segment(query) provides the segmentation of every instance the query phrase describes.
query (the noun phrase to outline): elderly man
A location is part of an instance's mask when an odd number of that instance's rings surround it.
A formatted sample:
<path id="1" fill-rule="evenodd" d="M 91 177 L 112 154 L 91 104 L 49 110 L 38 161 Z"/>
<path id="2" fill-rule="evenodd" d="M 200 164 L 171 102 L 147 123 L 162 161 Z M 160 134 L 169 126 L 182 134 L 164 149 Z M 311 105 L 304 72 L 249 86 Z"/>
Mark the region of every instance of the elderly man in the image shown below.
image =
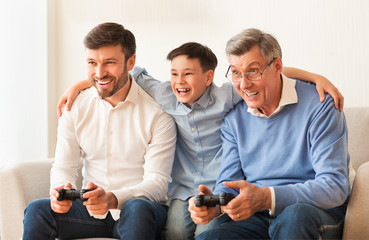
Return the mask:
<path id="1" fill-rule="evenodd" d="M 161 230 L 165 226 L 167 213 L 166 196 L 174 155 L 176 136 L 176 129 L 173 119 L 146 93 L 136 83 L 128 72 L 134 67 L 136 46 L 134 35 L 122 26 L 115 23 L 103 23 L 91 30 L 85 38 L 86 60 L 89 78 L 93 85 L 78 96 L 70 112 L 65 112 L 59 121 L 58 138 L 55 160 L 51 172 L 51 183 L 50 198 L 37 200 L 30 203 L 25 212 L 23 239 L 69 239 L 95 237 L 112 237 L 122 239 L 155 239 L 160 237 Z M 62 193 L 57 190 L 75 188 L 80 159 L 83 158 L 83 188 L 90 190 L 82 195 L 87 201 L 60 199 Z"/>
<path id="2" fill-rule="evenodd" d="M 223 143 L 223 161 L 214 194 L 219 194 L 223 192 L 233 193 L 236 197 L 223 207 L 196 207 L 194 197 L 189 200 L 189 210 L 195 223 L 204 224 L 217 217 L 220 223 L 198 237 L 198 239 L 323 239 L 340 238 L 350 189 L 348 175 L 349 157 L 347 143 L 347 129 L 344 114 L 335 109 L 332 98 L 327 95 L 324 104 L 318 104 L 318 98 L 312 84 L 287 78 L 282 73 L 282 55 L 280 46 L 273 36 L 256 29 L 248 29 L 230 39 L 227 44 L 226 51 L 230 64 L 226 77 L 231 80 L 238 93 L 243 99 L 226 117 L 221 127 Z M 200 190 L 204 195 L 212 194 L 208 187 L 201 185 Z"/>

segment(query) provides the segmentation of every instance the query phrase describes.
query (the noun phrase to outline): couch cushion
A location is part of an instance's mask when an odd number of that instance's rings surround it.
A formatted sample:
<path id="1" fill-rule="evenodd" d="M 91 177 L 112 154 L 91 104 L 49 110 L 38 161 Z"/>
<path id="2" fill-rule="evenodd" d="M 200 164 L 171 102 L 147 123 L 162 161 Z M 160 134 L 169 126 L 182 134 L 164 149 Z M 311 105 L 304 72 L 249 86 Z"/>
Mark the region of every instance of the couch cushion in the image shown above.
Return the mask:
<path id="1" fill-rule="evenodd" d="M 350 156 L 352 164 L 356 171 L 360 165 L 369 160 L 369 108 L 365 107 L 357 107 L 355 108 L 345 108 L 344 111 L 347 122 L 348 129 L 349 151 Z"/>
<path id="2" fill-rule="evenodd" d="M 362 164 L 357 171 L 357 174 L 355 179 L 353 188 L 346 215 L 344 230 L 343 239 L 369 239 L 368 219 L 369 211 L 368 205 L 369 199 L 368 176 L 369 178 L 369 162 L 365 162 L 367 163 Z"/>

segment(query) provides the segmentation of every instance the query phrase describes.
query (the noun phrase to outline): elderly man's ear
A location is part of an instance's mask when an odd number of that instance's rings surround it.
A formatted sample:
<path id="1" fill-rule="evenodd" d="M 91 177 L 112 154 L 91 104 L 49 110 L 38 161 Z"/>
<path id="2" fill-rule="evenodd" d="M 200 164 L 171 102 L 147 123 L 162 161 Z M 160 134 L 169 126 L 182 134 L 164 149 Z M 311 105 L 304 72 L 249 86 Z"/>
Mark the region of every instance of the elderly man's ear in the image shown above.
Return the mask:
<path id="1" fill-rule="evenodd" d="M 279 76 L 282 72 L 283 66 L 282 59 L 278 57 L 279 58 L 275 59 L 274 64 L 276 72 L 276 76 Z"/>

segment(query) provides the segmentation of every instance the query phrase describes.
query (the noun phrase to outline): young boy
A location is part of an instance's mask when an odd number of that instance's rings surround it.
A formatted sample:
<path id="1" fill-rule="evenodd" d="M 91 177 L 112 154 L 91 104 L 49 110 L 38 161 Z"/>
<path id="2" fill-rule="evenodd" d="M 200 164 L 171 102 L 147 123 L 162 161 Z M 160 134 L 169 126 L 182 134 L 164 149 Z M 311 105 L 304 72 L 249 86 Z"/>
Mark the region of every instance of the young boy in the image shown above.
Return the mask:
<path id="1" fill-rule="evenodd" d="M 200 183 L 214 188 L 220 168 L 222 149 L 222 143 L 220 135 L 220 127 L 225 116 L 241 99 L 231 83 L 226 83 L 219 87 L 212 83 L 217 62 L 217 58 L 209 48 L 198 43 L 191 42 L 184 44 L 170 52 L 166 58 L 171 61 L 171 81 L 163 82 L 153 79 L 143 68 L 135 67 L 131 73 L 138 84 L 162 106 L 165 111 L 173 116 L 177 126 L 177 138 L 175 158 L 171 176 L 173 181 L 169 184 L 169 195 L 171 199 L 164 236 L 167 239 L 192 239 L 215 223 L 216 219 L 205 225 L 196 225 L 192 220 L 188 211 L 188 199 L 198 193 Z M 335 98 L 336 106 L 342 108 L 343 98 L 335 87 L 326 79 L 320 76 L 300 70 L 287 68 L 287 76 L 315 82 L 322 101 L 324 100 L 324 88 Z M 74 86 L 62 96 L 58 106 L 58 115 L 62 114 L 61 110 L 68 99 L 66 110 L 70 109 L 72 102 L 80 90 L 92 85 L 89 81 L 83 81 Z"/>

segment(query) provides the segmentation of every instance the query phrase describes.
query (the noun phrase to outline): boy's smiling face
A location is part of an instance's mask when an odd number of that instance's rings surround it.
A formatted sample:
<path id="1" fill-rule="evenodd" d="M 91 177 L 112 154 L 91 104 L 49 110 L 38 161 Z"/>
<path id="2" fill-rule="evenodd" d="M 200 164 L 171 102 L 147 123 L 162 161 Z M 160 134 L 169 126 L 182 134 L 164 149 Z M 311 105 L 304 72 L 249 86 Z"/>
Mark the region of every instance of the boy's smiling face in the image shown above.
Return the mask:
<path id="1" fill-rule="evenodd" d="M 172 59 L 171 66 L 171 83 L 172 89 L 178 101 L 190 107 L 204 94 L 207 88 L 211 83 L 213 81 L 214 71 L 210 70 L 204 72 L 201 66 L 200 62 L 198 58 L 189 59 L 187 55 L 180 55 Z"/>

